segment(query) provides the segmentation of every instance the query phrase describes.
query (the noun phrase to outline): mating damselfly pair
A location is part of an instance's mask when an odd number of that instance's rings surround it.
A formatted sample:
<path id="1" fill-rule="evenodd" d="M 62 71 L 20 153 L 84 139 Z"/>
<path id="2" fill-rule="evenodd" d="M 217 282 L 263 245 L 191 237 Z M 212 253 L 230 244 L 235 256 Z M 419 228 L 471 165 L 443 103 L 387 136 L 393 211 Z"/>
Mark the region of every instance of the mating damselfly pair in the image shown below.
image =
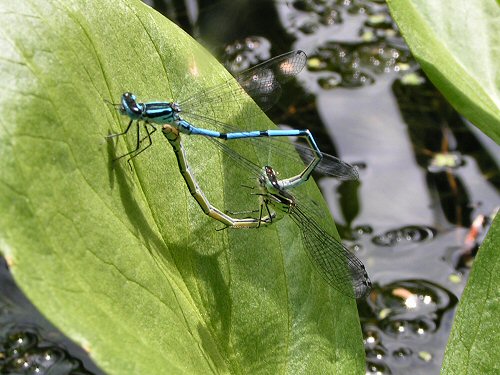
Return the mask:
<path id="1" fill-rule="evenodd" d="M 358 179 L 358 174 L 355 168 L 335 157 L 321 152 L 309 130 L 240 130 L 217 119 L 218 110 L 223 115 L 227 104 L 245 92 L 263 109 L 267 109 L 275 103 L 281 94 L 281 84 L 298 74 L 306 64 L 307 56 L 303 51 L 293 51 L 274 58 L 245 71 L 235 77 L 239 86 L 231 79 L 211 88 L 203 90 L 184 101 L 174 102 L 139 102 L 133 93 L 123 93 L 119 107 L 121 114 L 128 116 L 130 120 L 124 132 L 110 135 L 109 137 L 124 135 L 136 124 L 136 148 L 116 159 L 128 156 L 130 160 L 151 146 L 153 134 L 161 124 L 163 133 L 172 146 L 177 158 L 179 168 L 192 195 L 206 214 L 232 228 L 255 228 L 272 224 L 277 218 L 276 212 L 287 213 L 300 228 L 307 253 L 314 266 L 330 285 L 348 296 L 359 298 L 367 294 L 372 286 L 363 264 L 355 256 L 321 226 L 314 208 L 305 197 L 299 199 L 291 190 L 304 183 L 314 170 L 343 179 Z M 258 217 L 236 218 L 212 205 L 206 197 L 190 170 L 185 149 L 181 142 L 181 134 L 201 136 L 223 151 L 243 169 L 247 170 L 257 179 L 259 201 Z M 299 174 L 281 180 L 271 166 L 261 167 L 229 146 L 237 140 L 249 142 L 264 155 L 271 149 L 276 153 L 283 154 L 286 160 L 296 160 L 297 150 L 307 164 Z M 296 137 L 305 139 L 307 145 L 291 145 L 284 137 Z M 146 134 L 140 135 L 141 124 Z M 193 124 L 205 124 L 203 128 Z M 215 112 L 215 116 L 207 115 Z"/>

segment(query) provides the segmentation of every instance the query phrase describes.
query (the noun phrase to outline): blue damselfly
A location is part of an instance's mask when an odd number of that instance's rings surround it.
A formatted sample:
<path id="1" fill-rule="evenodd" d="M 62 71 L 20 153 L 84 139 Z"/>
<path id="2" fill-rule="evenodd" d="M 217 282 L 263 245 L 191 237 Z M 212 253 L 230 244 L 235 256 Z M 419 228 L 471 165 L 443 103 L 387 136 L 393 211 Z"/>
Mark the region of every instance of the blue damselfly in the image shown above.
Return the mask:
<path id="1" fill-rule="evenodd" d="M 110 138 L 127 134 L 135 122 L 136 126 L 136 148 L 114 160 L 129 156 L 129 161 L 152 145 L 151 135 L 157 130 L 156 125 L 170 125 L 178 129 L 181 134 L 199 135 L 209 138 L 216 139 L 220 142 L 237 139 L 247 139 L 257 144 L 256 147 L 277 149 L 276 153 L 286 153 L 286 157 L 296 157 L 295 149 L 291 152 L 288 142 L 278 141 L 277 138 L 288 137 L 298 137 L 306 140 L 307 145 L 295 145 L 296 150 L 302 155 L 307 165 L 301 173 L 289 179 L 289 183 L 295 186 L 306 181 L 314 170 L 343 179 L 358 179 L 357 170 L 351 166 L 330 155 L 321 152 L 309 130 L 305 129 L 299 130 L 291 129 L 243 131 L 215 119 L 227 111 L 228 103 L 235 100 L 245 92 L 264 110 L 270 108 L 278 99 L 281 94 L 281 84 L 298 74 L 306 64 L 307 56 L 303 51 L 291 51 L 260 64 L 239 74 L 235 77 L 240 86 L 237 86 L 231 78 L 220 85 L 198 92 L 186 100 L 177 102 L 139 102 L 134 94 L 127 92 L 122 95 L 121 104 L 117 105 L 121 114 L 129 117 L 130 120 L 124 132 L 109 135 Z M 146 133 L 141 139 L 141 122 Z M 208 128 L 196 127 L 195 123 L 202 124 Z M 147 144 L 141 148 L 142 143 L 147 140 Z"/>
<path id="2" fill-rule="evenodd" d="M 237 164 L 250 172 L 258 181 L 260 205 L 258 218 L 250 217 L 239 219 L 214 207 L 208 200 L 200 188 L 190 169 L 178 130 L 170 125 L 163 125 L 162 131 L 172 147 L 176 155 L 180 171 L 191 194 L 201 207 L 205 214 L 222 223 L 228 228 L 255 228 L 268 225 L 279 219 L 277 211 L 288 215 L 300 229 L 305 249 L 311 262 L 328 284 L 345 295 L 354 298 L 361 298 L 367 295 L 371 287 L 371 283 L 363 263 L 331 234 L 319 224 L 321 220 L 313 204 L 305 197 L 298 199 L 298 194 L 293 194 L 289 191 L 296 186 L 278 178 L 273 168 L 269 166 L 262 168 L 230 149 L 225 150 Z M 223 143 L 219 145 L 226 147 Z"/>

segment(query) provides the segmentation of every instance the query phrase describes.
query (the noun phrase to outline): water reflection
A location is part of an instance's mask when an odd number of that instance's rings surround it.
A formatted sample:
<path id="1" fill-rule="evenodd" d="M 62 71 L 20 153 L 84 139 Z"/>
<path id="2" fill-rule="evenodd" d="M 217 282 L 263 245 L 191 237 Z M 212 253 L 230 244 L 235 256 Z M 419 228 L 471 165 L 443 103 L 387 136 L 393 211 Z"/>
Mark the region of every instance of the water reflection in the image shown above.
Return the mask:
<path id="1" fill-rule="evenodd" d="M 328 42 L 317 48 L 316 53 L 310 56 L 308 67 L 311 72 L 322 72 L 327 74 L 318 75 L 318 85 L 325 90 L 331 89 L 337 87 L 342 87 L 351 88 L 374 84 L 376 81 L 376 75 L 394 72 L 404 72 L 413 69 L 416 64 L 413 60 L 408 49 L 394 46 L 392 46 L 385 41 L 381 42 Z"/>
<path id="2" fill-rule="evenodd" d="M 397 372 L 417 366 L 423 366 L 420 371 L 428 371 L 429 367 L 422 362 L 438 365 L 433 360 L 437 353 L 442 353 L 441 345 L 446 341 L 448 325 L 458 300 L 453 294 L 439 286 L 424 280 L 399 280 L 383 286 L 376 285 L 364 305 L 360 306 L 364 329 L 365 345 L 367 357 L 367 373 L 374 366 L 384 365 Z"/>
<path id="3" fill-rule="evenodd" d="M 3 338 L 0 353 L 0 366 L 2 373 L 11 375 L 40 374 L 61 374 L 88 375 L 93 374 L 86 370 L 80 360 L 70 356 L 67 352 L 55 345 L 51 345 L 41 337 L 40 333 L 34 328 L 4 327 L 0 335 Z"/>
<path id="4" fill-rule="evenodd" d="M 72 374 L 76 375 L 103 374 L 91 361 L 87 354 L 68 339 L 40 315 L 33 305 L 28 301 L 16 286 L 7 270 L 5 259 L 0 256 L 0 373 L 12 375 L 37 374 Z"/>
<path id="5" fill-rule="evenodd" d="M 407 226 L 401 228 L 390 230 L 381 235 L 377 235 L 372 238 L 372 242 L 376 245 L 390 247 L 399 246 L 410 243 L 421 242 L 434 239 L 433 238 L 436 233 L 436 230 L 432 228 L 423 226 Z"/>

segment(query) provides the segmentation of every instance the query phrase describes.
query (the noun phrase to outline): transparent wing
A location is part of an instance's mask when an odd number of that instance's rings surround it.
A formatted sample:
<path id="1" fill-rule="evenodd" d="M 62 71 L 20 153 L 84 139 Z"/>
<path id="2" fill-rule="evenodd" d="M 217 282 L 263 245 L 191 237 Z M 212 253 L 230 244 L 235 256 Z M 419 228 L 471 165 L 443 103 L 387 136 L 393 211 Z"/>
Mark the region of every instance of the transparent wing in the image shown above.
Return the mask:
<path id="1" fill-rule="evenodd" d="M 359 180 L 359 175 L 356 167 L 332 155 L 321 152 L 322 158 L 319 164 L 315 167 L 314 171 L 326 175 L 335 177 L 341 180 Z M 306 163 L 310 162 L 314 157 L 313 150 L 308 146 L 297 143 L 294 143 L 295 149 L 299 154 L 301 159 Z"/>
<path id="2" fill-rule="evenodd" d="M 371 287 L 371 283 L 363 264 L 360 260 L 318 224 L 317 219 L 324 216 L 309 199 L 300 195 L 299 191 L 294 190 L 296 205 L 290 213 L 292 220 L 298 225 L 301 230 L 308 257 L 320 274 L 324 277 L 328 284 L 349 297 L 360 298 L 366 295 Z M 245 157 L 241 156 L 238 152 L 227 146 L 227 142 L 212 137 L 202 137 L 229 156 L 239 167 L 248 171 L 254 178 L 259 176 L 261 172 L 261 166 Z"/>
<path id="3" fill-rule="evenodd" d="M 259 165 L 245 157 L 241 156 L 238 152 L 227 146 L 226 142 L 216 138 L 208 137 L 203 137 L 207 140 L 215 147 L 222 151 L 231 158 L 233 162 L 242 168 L 248 171 L 252 177 L 258 178 L 262 169 Z"/>
<path id="4" fill-rule="evenodd" d="M 307 61 L 307 55 L 302 51 L 298 50 L 283 54 L 242 72 L 235 77 L 240 85 L 254 100 L 264 110 L 269 109 L 279 98 L 281 94 L 281 85 L 297 75 L 304 67 Z"/>
<path id="5" fill-rule="evenodd" d="M 305 167 L 314 157 L 314 151 L 307 145 L 295 142 L 291 142 L 287 137 L 258 137 L 254 138 L 246 138 L 238 139 L 237 142 L 241 142 L 250 143 L 260 155 L 267 155 L 271 157 L 276 157 L 280 160 L 288 160 L 290 164 Z M 323 174 L 335 177 L 342 180 L 356 180 L 359 178 L 357 168 L 330 154 L 321 153 L 322 159 L 320 163 L 314 170 Z M 207 125 L 220 131 L 228 133 L 233 132 L 244 132 L 244 130 L 238 129 L 232 126 L 219 121 L 207 116 L 190 114 L 184 118 L 194 124 Z M 223 141 L 229 149 L 236 140 Z"/>
<path id="6" fill-rule="evenodd" d="M 323 219 L 325 215 L 318 205 L 300 192 L 300 188 L 288 192 L 294 196 L 296 204 L 290 215 L 301 230 L 309 258 L 320 273 L 332 287 L 351 297 L 360 298 L 367 294 L 371 287 L 371 282 L 361 261 L 338 241 L 323 229 L 317 222 L 319 218 Z M 246 158 L 227 146 L 227 142 L 214 138 L 206 137 L 207 140 L 231 158 L 236 165 L 248 171 L 251 176 L 256 179 L 260 176 L 262 167 Z"/>
<path id="7" fill-rule="evenodd" d="M 307 254 L 310 260 L 317 270 L 327 282 L 331 286 L 342 293 L 352 298 L 361 298 L 367 295 L 371 288 L 371 282 L 364 266 L 362 262 L 341 243 L 323 229 L 314 219 L 311 214 L 305 206 L 300 206 L 300 201 L 297 204 L 290 213 L 292 220 L 298 225 L 301 230 Z"/>
<path id="8" fill-rule="evenodd" d="M 202 127 L 223 132 L 242 132 L 242 130 L 218 120 L 224 115 L 233 111 L 235 102 L 240 103 L 240 111 L 239 116 L 247 121 L 258 113 L 249 103 L 244 91 L 265 110 L 274 105 L 281 95 L 281 84 L 286 82 L 298 74 L 303 68 L 307 61 L 307 55 L 302 51 L 298 50 L 283 54 L 242 72 L 235 77 L 240 86 L 236 85 L 233 80 L 229 79 L 222 84 L 198 92 L 185 101 L 179 103 L 183 118 L 198 127 Z M 310 147 L 297 143 L 292 146 L 286 138 L 257 138 L 246 140 L 237 140 L 241 142 L 251 142 L 260 154 L 284 157 L 298 165 L 307 164 L 314 158 L 314 153 Z M 315 170 L 321 173 L 343 179 L 358 179 L 358 174 L 356 168 L 329 154 L 323 154 L 322 160 Z M 297 151 L 301 157 L 297 157 Z"/>
<path id="9" fill-rule="evenodd" d="M 271 59 L 242 72 L 235 77 L 240 86 L 234 84 L 234 79 L 229 79 L 223 83 L 197 92 L 189 98 L 178 103 L 183 113 L 188 113 L 206 116 L 208 114 L 227 113 L 229 107 L 234 108 L 234 102 L 241 102 L 243 106 L 242 110 L 245 111 L 245 103 L 249 103 L 246 95 L 241 95 L 244 93 L 248 94 L 264 111 L 274 105 L 281 95 L 281 84 L 289 80 L 300 72 L 307 62 L 307 55 L 302 51 L 297 50 L 289 52 Z"/>

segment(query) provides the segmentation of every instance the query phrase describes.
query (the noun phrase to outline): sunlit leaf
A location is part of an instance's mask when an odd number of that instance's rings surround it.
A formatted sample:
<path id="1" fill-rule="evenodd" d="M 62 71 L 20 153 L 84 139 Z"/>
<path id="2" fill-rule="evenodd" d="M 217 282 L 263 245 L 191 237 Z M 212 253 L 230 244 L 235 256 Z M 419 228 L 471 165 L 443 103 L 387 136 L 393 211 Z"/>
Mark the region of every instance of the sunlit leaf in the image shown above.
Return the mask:
<path id="1" fill-rule="evenodd" d="M 500 315 L 500 285 L 499 258 L 498 254 L 500 234 L 500 216 L 497 215 L 483 243 L 475 260 L 472 271 L 458 307 L 453 327 L 446 350 L 443 365 L 443 374 L 494 374 L 500 372 L 500 353 L 497 349 L 499 344 L 498 319 Z"/>
<path id="2" fill-rule="evenodd" d="M 500 144 L 500 63 L 500 4 L 492 0 L 470 1 L 466 0 L 442 1 L 412 0 L 387 0 L 391 12 L 412 52 L 419 62 L 425 72 L 454 108 L 495 141 Z"/>
<path id="3" fill-rule="evenodd" d="M 102 369 L 111 374 L 306 373 L 361 373 L 364 368 L 361 335 L 355 302 L 328 288 L 307 262 L 298 231 L 286 217 L 274 227 L 243 231 L 216 231 L 220 226 L 205 216 L 187 191 L 168 143 L 156 132 L 153 146 L 133 161 L 133 172 L 124 161 L 113 164 L 112 158 L 133 148 L 134 134 L 112 143 L 103 137 L 124 129 L 127 123 L 107 101 L 116 102 L 124 91 L 132 91 L 144 100 L 167 99 L 221 82 L 229 74 L 180 29 L 139 1 L 30 0 L 18 2 L 0 0 L 0 80 L 2 87 L 0 95 L 0 250 L 7 258 L 16 281 L 41 312 L 71 338 L 83 346 Z M 206 190 L 218 205 L 245 199 L 234 196 L 242 182 L 224 168 L 225 160 L 216 152 L 208 152 L 194 140 L 188 140 L 187 147 Z M 238 126 L 264 129 L 273 126 L 258 109 L 250 124 L 240 120 Z M 238 117 L 239 106 L 235 104 L 233 109 L 220 115 L 227 120 Z M 317 188 L 311 183 L 308 191 L 321 203 Z"/>

